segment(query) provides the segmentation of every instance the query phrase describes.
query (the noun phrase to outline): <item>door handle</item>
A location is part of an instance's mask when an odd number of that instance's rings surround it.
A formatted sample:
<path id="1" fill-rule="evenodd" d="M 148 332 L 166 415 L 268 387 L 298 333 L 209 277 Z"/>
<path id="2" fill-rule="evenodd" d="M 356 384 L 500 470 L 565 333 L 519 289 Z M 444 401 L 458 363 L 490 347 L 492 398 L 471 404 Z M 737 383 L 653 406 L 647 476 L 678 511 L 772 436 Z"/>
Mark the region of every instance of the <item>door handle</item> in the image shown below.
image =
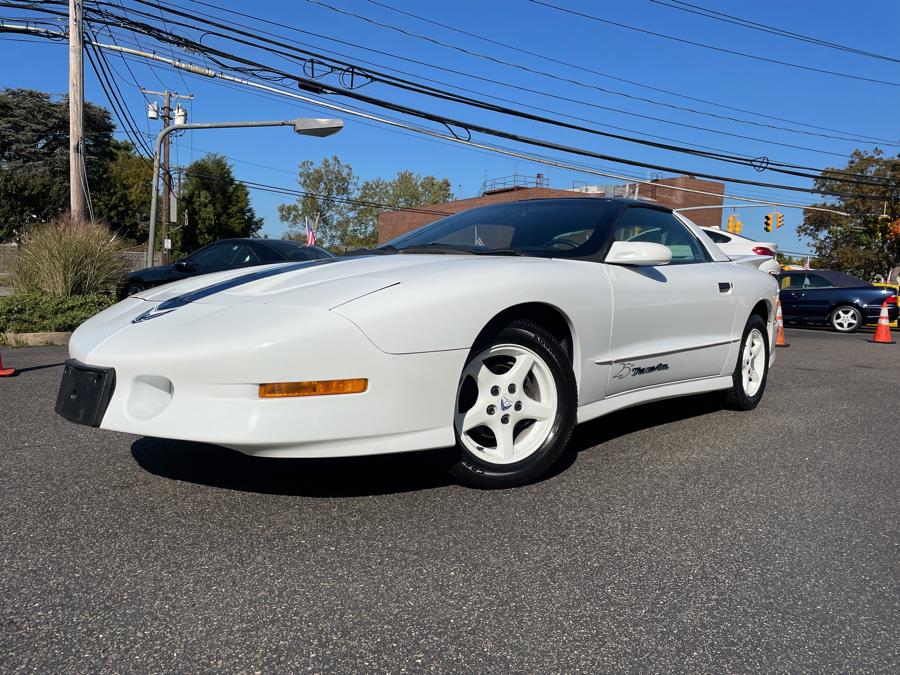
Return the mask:
<path id="1" fill-rule="evenodd" d="M 718 285 L 719 291 L 722 293 L 726 293 L 730 292 L 732 288 L 732 284 L 729 282 L 719 282 Z"/>

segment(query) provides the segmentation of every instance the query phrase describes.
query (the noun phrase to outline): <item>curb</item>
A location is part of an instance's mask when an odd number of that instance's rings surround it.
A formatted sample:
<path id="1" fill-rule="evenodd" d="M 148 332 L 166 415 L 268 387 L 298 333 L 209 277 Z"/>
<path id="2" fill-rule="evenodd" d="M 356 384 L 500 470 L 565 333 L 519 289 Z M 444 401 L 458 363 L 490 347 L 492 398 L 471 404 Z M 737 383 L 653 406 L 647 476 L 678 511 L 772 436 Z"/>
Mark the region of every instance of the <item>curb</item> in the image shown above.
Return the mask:
<path id="1" fill-rule="evenodd" d="M 4 334 L 0 332 L 0 345 L 11 347 L 34 346 L 67 346 L 73 332 L 52 332 L 18 333 L 10 332 Z"/>

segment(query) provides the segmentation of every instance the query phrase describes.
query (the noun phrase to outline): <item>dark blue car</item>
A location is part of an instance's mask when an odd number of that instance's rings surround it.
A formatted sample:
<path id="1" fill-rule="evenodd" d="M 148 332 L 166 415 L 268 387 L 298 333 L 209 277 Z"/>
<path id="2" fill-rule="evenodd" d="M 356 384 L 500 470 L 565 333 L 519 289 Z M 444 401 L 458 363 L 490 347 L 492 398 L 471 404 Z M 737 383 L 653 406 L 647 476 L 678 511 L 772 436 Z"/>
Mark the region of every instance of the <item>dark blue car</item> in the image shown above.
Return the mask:
<path id="1" fill-rule="evenodd" d="M 892 289 L 873 286 L 847 273 L 827 270 L 787 271 L 779 275 L 780 297 L 785 323 L 804 323 L 827 324 L 837 331 L 847 333 L 855 331 L 861 326 L 877 323 L 883 303 L 887 300 L 890 320 L 895 321 L 898 316 L 897 296 Z"/>
<path id="2" fill-rule="evenodd" d="M 152 287 L 198 275 L 245 267 L 276 263 L 311 260 L 334 257 L 332 253 L 318 246 L 307 246 L 291 240 L 281 240 L 258 238 L 223 239 L 208 245 L 175 263 L 147 268 L 126 274 L 118 285 L 117 294 L 121 299 Z"/>

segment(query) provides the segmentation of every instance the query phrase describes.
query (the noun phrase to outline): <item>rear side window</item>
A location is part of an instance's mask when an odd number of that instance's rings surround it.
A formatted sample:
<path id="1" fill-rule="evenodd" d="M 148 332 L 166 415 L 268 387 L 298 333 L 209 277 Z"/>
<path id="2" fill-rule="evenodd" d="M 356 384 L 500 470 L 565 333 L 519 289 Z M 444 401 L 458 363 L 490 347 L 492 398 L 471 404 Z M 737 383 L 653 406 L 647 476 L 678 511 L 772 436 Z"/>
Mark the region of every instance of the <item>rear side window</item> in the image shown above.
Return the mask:
<path id="1" fill-rule="evenodd" d="M 728 243 L 732 240 L 725 235 L 715 231 L 703 229 L 704 233 L 716 244 L 724 243 Z"/>
<path id="2" fill-rule="evenodd" d="M 821 288 L 832 287 L 832 283 L 823 277 L 818 275 L 812 274 L 807 274 L 806 277 L 805 286 L 811 288 Z"/>
<path id="3" fill-rule="evenodd" d="M 653 209 L 636 207 L 627 209 L 615 227 L 614 241 L 645 242 L 661 244 L 667 246 L 672 252 L 672 264 L 688 264 L 706 262 L 710 260 L 705 249 L 689 229 L 670 213 Z"/>
<path id="4" fill-rule="evenodd" d="M 290 240 L 273 240 L 266 240 L 265 245 L 270 247 L 278 252 L 279 256 L 279 260 L 303 261 L 329 257 L 323 250 L 316 247 L 310 247 L 302 245 Z"/>

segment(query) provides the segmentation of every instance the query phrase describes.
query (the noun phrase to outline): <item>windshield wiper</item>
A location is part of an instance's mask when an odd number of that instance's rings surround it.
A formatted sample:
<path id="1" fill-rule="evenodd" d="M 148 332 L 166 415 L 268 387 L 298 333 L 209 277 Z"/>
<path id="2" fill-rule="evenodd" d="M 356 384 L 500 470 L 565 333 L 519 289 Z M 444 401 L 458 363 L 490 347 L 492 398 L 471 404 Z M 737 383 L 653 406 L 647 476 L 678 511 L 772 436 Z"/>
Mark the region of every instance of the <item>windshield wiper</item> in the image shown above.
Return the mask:
<path id="1" fill-rule="evenodd" d="M 399 253 L 408 254 L 453 254 L 464 255 L 473 253 L 472 249 L 468 246 L 463 245 L 436 243 L 426 243 L 428 244 L 415 245 L 402 248 L 398 250 Z"/>
<path id="2" fill-rule="evenodd" d="M 501 247 L 503 248 L 479 249 L 472 249 L 471 252 L 477 255 L 496 255 L 519 256 L 528 256 L 528 253 L 520 249 L 512 247 Z"/>

